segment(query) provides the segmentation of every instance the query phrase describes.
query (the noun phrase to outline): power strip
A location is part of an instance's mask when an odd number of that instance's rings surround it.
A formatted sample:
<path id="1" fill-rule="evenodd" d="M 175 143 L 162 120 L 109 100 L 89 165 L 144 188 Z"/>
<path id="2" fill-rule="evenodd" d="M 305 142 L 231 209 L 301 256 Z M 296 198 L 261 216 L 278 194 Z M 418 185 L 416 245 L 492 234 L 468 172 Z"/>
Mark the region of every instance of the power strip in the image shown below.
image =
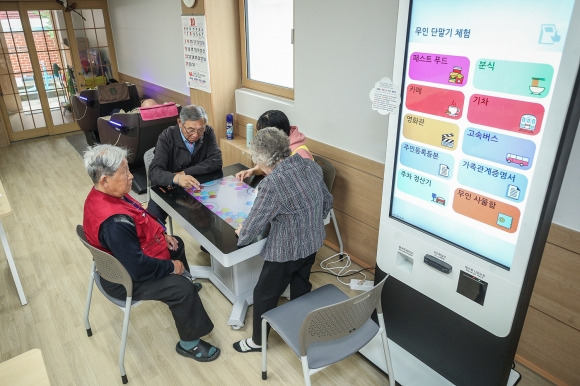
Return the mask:
<path id="1" fill-rule="evenodd" d="M 374 282 L 369 280 L 351 279 L 350 284 L 350 288 L 354 290 L 363 291 L 368 291 L 374 287 Z"/>

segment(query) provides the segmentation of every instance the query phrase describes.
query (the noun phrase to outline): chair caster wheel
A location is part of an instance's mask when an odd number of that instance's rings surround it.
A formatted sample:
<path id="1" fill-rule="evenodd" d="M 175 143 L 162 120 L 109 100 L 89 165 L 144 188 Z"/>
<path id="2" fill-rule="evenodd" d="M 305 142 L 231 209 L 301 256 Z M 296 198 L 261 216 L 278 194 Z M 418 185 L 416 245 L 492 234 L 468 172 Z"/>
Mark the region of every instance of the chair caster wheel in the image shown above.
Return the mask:
<path id="1" fill-rule="evenodd" d="M 233 328 L 231 329 L 237 330 L 241 329 L 244 325 L 243 324 L 241 325 L 234 325 L 230 326 Z"/>

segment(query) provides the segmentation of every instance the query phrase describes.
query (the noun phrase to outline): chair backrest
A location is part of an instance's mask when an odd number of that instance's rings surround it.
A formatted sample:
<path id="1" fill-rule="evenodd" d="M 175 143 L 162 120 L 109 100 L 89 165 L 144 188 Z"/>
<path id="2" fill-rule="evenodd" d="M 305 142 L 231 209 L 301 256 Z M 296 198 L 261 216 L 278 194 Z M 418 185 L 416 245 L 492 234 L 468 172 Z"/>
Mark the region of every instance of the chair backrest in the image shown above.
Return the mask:
<path id="1" fill-rule="evenodd" d="M 82 131 L 86 132 L 93 131 L 97 131 L 97 119 L 99 115 L 98 101 L 95 101 L 96 97 L 96 90 L 83 90 L 77 95 L 73 95 L 71 99 L 72 101 L 72 107 L 75 119 Z M 86 98 L 86 100 L 79 98 L 80 97 Z"/>
<path id="2" fill-rule="evenodd" d="M 140 102 L 137 87 L 133 84 L 128 85 L 129 99 L 110 103 L 100 103 L 98 97 L 98 93 L 96 89 L 89 89 L 81 90 L 78 95 L 73 95 L 71 99 L 73 111 L 76 121 L 83 132 L 94 132 L 97 140 L 99 140 L 98 135 L 98 126 L 97 122 L 99 117 L 110 115 L 114 109 L 121 109 L 128 111 L 139 106 Z M 95 141 L 91 141 L 88 145 L 93 145 Z M 87 100 L 83 100 L 78 97 L 84 97 Z"/>
<path id="3" fill-rule="evenodd" d="M 130 84 L 127 86 L 129 94 L 129 99 L 107 103 L 99 103 L 99 116 L 106 116 L 110 115 L 114 109 L 121 109 L 125 111 L 129 111 L 134 108 L 139 107 L 140 103 L 140 99 L 136 85 Z M 97 102 L 98 104 L 99 92 L 96 93 Z"/>
<path id="4" fill-rule="evenodd" d="M 91 253 L 96 266 L 96 270 L 101 277 L 110 282 L 123 285 L 125 288 L 127 293 L 127 297 L 132 297 L 133 282 L 129 274 L 123 265 L 112 255 L 94 247 L 87 241 L 83 226 L 81 225 L 77 225 L 76 229 L 78 237 Z"/>
<path id="5" fill-rule="evenodd" d="M 361 326 L 369 320 L 375 309 L 382 314 L 381 305 L 381 292 L 387 277 L 370 290 L 350 299 L 311 311 L 306 317 L 301 326 L 300 333 L 300 355 L 305 356 L 309 345 L 313 343 L 339 339 L 357 331 Z"/>
<path id="6" fill-rule="evenodd" d="M 156 145 L 159 135 L 168 127 L 176 125 L 180 107 L 181 106 L 173 104 L 172 115 L 164 117 L 148 120 L 143 120 L 140 111 L 134 111 L 123 113 L 114 113 L 109 117 L 102 117 L 98 118 L 98 131 L 101 143 L 108 143 L 128 149 L 127 159 L 131 170 L 143 166 L 143 157 L 145 152 Z M 155 109 L 157 106 L 148 109 L 150 110 Z M 122 127 L 121 132 L 117 127 Z M 165 105 L 159 105 L 160 109 Z M 109 122 L 115 122 L 114 125 Z"/>
<path id="7" fill-rule="evenodd" d="M 328 191 L 332 193 L 332 189 L 336 174 L 336 171 L 334 167 L 328 160 L 323 157 L 317 155 L 313 155 L 314 161 L 318 163 L 318 165 L 322 168 L 324 181 L 327 187 Z"/>
<path id="8" fill-rule="evenodd" d="M 144 153 L 143 159 L 144 161 L 144 165 L 146 173 L 147 187 L 147 201 L 149 201 L 150 197 L 150 191 L 151 183 L 149 177 L 149 167 L 154 157 L 154 155 L 155 147 L 152 147 Z"/>

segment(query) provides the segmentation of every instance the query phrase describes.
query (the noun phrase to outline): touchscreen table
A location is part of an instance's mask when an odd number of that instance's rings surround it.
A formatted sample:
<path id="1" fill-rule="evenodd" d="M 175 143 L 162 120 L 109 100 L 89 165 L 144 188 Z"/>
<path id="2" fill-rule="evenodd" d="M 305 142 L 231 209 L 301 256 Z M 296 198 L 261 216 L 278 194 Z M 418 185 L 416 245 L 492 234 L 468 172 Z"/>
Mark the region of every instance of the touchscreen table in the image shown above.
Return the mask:
<path id="1" fill-rule="evenodd" d="M 202 184 L 199 189 L 191 188 L 186 190 L 189 194 L 229 224 L 235 229 L 242 223 L 249 213 L 257 194 L 257 189 L 239 181 L 235 176 L 227 176 L 216 180 L 207 182 Z"/>
<path id="2" fill-rule="evenodd" d="M 227 323 L 235 329 L 242 328 L 248 307 L 253 304 L 253 290 L 260 274 L 263 263 L 260 253 L 266 241 L 265 234 L 242 248 L 237 245 L 238 240 L 235 230 L 248 215 L 257 195 L 256 187 L 261 180 L 261 176 L 253 176 L 245 180 L 245 183 L 238 181 L 234 175 L 247 167 L 240 164 L 225 166 L 220 172 L 196 177 L 202 186 L 198 189 L 185 190 L 180 188 L 165 190 L 158 186 L 151 187 L 151 198 L 210 253 L 211 265 L 190 265 L 190 272 L 193 277 L 209 279 L 233 305 Z"/>

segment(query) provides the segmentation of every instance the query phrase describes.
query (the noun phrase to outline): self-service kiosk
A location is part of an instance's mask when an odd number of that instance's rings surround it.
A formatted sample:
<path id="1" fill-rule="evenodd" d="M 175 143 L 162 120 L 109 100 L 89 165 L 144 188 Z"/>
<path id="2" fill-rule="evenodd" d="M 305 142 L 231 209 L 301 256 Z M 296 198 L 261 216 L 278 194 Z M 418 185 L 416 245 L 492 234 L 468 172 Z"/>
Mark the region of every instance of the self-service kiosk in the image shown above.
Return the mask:
<path id="1" fill-rule="evenodd" d="M 389 122 L 376 272 L 376 281 L 389 274 L 382 296 L 383 309 L 393 357 L 395 378 L 402 384 L 504 385 L 509 383 L 511 368 L 580 115 L 579 73 L 580 46 L 574 38 L 580 36 L 580 1 L 568 0 L 460 1 L 400 0 L 393 83 L 400 88 L 401 104 L 397 113 L 392 113 Z M 373 361 L 372 349 L 367 348 L 360 351 Z"/>

